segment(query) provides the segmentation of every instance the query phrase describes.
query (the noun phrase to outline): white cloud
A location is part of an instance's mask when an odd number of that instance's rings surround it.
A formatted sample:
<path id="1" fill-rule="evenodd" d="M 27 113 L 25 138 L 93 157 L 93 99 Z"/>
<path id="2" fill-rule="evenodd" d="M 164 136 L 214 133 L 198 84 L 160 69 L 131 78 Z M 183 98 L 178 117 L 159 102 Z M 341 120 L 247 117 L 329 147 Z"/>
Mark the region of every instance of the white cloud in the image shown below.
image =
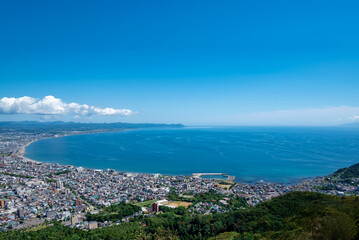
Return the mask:
<path id="1" fill-rule="evenodd" d="M 27 114 L 50 115 L 64 115 L 73 114 L 77 116 L 83 115 L 84 116 L 100 115 L 104 116 L 119 115 L 124 115 L 126 116 L 135 114 L 134 112 L 128 109 L 101 108 L 84 104 L 72 103 L 67 103 L 63 102 L 60 98 L 56 98 L 53 96 L 45 96 L 44 98 L 40 99 L 25 96 L 18 98 L 13 98 L 3 97 L 0 101 L 0 114 Z"/>

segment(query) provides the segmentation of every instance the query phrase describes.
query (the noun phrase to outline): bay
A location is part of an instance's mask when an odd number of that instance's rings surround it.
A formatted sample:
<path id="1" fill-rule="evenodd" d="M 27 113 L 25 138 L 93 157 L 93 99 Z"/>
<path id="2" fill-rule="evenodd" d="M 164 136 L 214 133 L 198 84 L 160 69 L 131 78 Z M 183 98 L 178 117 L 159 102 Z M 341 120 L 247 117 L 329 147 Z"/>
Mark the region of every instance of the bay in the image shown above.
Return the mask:
<path id="1" fill-rule="evenodd" d="M 55 163 L 98 169 L 115 169 L 121 171 L 147 173 L 158 173 L 172 175 L 187 175 L 200 172 L 220 172 L 235 176 L 237 180 L 241 180 L 254 182 L 262 180 L 267 181 L 288 183 L 307 177 L 323 176 L 331 173 L 342 167 L 346 167 L 359 162 L 359 128 L 327 127 L 318 127 L 314 128 L 306 127 L 186 127 L 172 129 L 166 128 L 129 130 L 118 132 L 70 136 L 40 140 L 27 147 L 25 157 L 42 162 Z"/>

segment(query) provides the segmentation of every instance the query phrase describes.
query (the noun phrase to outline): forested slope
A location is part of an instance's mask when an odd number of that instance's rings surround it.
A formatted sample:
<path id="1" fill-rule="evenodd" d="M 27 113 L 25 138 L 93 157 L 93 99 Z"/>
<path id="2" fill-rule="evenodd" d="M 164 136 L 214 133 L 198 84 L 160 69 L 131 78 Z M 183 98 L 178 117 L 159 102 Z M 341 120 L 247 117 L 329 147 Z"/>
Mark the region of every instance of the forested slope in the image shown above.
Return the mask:
<path id="1" fill-rule="evenodd" d="M 359 197 L 341 197 L 305 192 L 292 192 L 250 208 L 221 214 L 205 215 L 191 215 L 186 212 L 172 211 L 161 214 L 151 218 L 146 217 L 138 218 L 133 223 L 125 223 L 118 225 L 90 231 L 86 231 L 65 227 L 59 224 L 36 231 L 25 232 L 21 231 L 11 231 L 0 234 L 0 239 L 207 239 L 225 232 L 235 232 L 239 234 L 228 234 L 231 238 L 240 239 L 352 239 L 358 239 L 359 207 Z"/>

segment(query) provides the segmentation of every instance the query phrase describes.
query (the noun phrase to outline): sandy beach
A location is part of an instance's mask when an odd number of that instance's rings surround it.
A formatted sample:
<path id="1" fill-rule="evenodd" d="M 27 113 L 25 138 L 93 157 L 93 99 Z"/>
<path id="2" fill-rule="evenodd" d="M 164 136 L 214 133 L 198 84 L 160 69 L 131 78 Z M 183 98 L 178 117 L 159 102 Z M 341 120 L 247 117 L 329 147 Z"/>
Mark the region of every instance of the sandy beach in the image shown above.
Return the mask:
<path id="1" fill-rule="evenodd" d="M 36 163 L 41 163 L 41 162 L 31 159 L 24 157 L 24 156 L 26 152 L 26 147 L 35 142 L 39 140 L 42 140 L 40 139 L 32 141 L 31 141 L 26 144 L 20 148 L 18 152 L 18 156 L 22 158 L 23 160 Z"/>

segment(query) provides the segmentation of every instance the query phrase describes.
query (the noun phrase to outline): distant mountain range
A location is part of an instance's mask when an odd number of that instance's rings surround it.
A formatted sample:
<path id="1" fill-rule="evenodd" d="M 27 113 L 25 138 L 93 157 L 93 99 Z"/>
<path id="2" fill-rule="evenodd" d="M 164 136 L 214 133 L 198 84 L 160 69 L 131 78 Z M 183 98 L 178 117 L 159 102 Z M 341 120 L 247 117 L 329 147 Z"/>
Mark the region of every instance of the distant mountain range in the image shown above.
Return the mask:
<path id="1" fill-rule="evenodd" d="M 125 123 L 121 122 L 113 123 L 81 123 L 71 122 L 57 121 L 49 122 L 27 121 L 8 121 L 6 122 L 0 122 L 0 130 L 11 129 L 18 130 L 22 129 L 33 130 L 45 130 L 49 129 L 54 130 L 54 129 L 58 130 L 71 131 L 86 131 L 102 129 L 110 130 L 113 129 L 123 129 L 144 128 L 165 127 L 169 127 L 174 128 L 185 127 L 181 124 L 166 124 L 144 123 Z"/>

